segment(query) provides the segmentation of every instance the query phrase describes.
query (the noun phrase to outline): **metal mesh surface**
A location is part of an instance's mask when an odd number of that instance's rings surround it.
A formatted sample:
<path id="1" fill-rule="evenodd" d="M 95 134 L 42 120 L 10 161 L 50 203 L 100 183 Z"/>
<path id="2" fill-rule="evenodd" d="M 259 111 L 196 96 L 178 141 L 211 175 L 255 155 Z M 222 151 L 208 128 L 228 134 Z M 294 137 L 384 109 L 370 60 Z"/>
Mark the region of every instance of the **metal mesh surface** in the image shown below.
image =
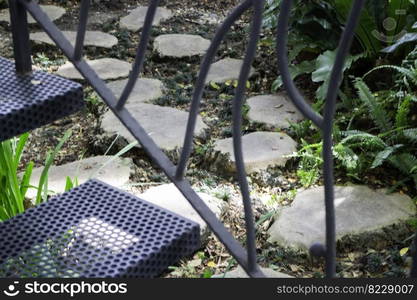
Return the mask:
<path id="1" fill-rule="evenodd" d="M 199 225 L 187 219 L 114 188 L 96 180 L 92 180 L 45 203 L 26 211 L 25 213 L 0 224 L 0 236 L 2 240 L 0 247 L 0 277 L 154 277 L 162 273 L 169 266 L 174 264 L 182 257 L 189 255 L 200 247 L 200 234 Z"/>
<path id="2" fill-rule="evenodd" d="M 40 71 L 35 71 L 29 75 L 18 75 L 15 71 L 15 63 L 0 57 L 0 141 L 2 141 L 42 126 L 78 111 L 84 106 L 82 86 L 75 82 Z"/>

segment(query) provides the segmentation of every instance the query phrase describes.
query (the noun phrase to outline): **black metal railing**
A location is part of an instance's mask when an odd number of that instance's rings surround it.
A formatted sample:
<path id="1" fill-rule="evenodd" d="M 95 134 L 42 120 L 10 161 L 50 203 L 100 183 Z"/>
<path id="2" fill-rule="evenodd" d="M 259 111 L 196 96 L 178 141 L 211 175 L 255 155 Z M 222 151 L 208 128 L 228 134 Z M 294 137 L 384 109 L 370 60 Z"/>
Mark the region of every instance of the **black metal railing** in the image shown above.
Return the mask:
<path id="1" fill-rule="evenodd" d="M 75 47 L 71 44 L 35 1 L 31 0 L 9 0 L 16 67 L 17 73 L 24 74 L 31 72 L 31 59 L 27 13 L 28 11 L 87 81 L 95 90 L 132 135 L 138 140 L 147 154 L 164 172 L 180 191 L 247 273 L 250 277 L 264 277 L 256 261 L 255 229 L 248 184 L 243 159 L 241 127 L 242 127 L 242 108 L 250 66 L 255 56 L 257 44 L 260 34 L 265 0 L 245 0 L 235 8 L 219 27 L 206 54 L 203 59 L 194 90 L 184 142 L 178 165 L 175 166 L 144 130 L 140 124 L 130 113 L 125 105 L 136 83 L 143 65 L 152 25 L 159 0 L 150 0 L 136 56 L 128 82 L 118 100 L 82 57 L 82 53 L 90 4 L 89 0 L 81 0 L 80 18 Z M 185 176 L 188 161 L 192 152 L 195 127 L 206 79 L 212 62 L 220 45 L 233 24 L 249 9 L 253 9 L 253 15 L 250 36 L 233 103 L 233 144 L 238 178 L 243 200 L 247 233 L 246 249 L 238 242 L 201 199 L 192 188 Z M 343 73 L 343 66 L 353 39 L 356 25 L 365 0 L 355 0 L 345 29 L 340 41 L 335 63 L 332 69 L 323 117 L 312 110 L 295 86 L 289 73 L 286 41 L 292 0 L 283 0 L 280 13 L 277 36 L 278 67 L 282 76 L 284 85 L 296 107 L 322 131 L 324 144 L 323 148 L 326 215 L 326 245 L 312 245 L 311 254 L 326 257 L 326 277 L 335 277 L 336 247 L 332 142 L 332 132 L 336 98 Z M 414 255 L 411 277 L 417 277 L 417 254 Z M 414 245 L 417 247 L 417 236 Z"/>

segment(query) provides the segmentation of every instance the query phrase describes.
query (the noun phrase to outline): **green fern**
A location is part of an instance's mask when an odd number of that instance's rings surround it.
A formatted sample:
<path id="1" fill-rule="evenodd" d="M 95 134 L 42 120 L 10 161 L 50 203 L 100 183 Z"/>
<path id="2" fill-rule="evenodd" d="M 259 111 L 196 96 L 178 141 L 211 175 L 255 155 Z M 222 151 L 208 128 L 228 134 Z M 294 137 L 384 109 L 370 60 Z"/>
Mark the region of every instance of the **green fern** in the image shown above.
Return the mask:
<path id="1" fill-rule="evenodd" d="M 371 117 L 380 130 L 384 132 L 390 130 L 392 126 L 387 113 L 376 99 L 370 90 L 368 86 L 364 83 L 362 79 L 357 79 L 355 82 L 355 86 L 358 92 L 360 100 L 369 108 Z"/>
<path id="2" fill-rule="evenodd" d="M 404 136 L 410 140 L 412 142 L 416 143 L 417 141 L 417 128 L 411 128 L 409 129 L 405 129 L 403 132 Z"/>

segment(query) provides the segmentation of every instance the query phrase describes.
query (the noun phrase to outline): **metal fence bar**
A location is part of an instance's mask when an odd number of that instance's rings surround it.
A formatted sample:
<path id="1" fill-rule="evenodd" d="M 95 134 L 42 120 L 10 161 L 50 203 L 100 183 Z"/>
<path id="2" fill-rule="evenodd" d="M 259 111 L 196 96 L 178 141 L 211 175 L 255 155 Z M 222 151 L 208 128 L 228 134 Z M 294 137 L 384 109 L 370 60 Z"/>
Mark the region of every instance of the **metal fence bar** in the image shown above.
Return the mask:
<path id="1" fill-rule="evenodd" d="M 76 41 L 73 60 L 78 61 L 80 60 L 82 56 L 85 37 L 86 32 L 87 28 L 88 14 L 90 6 L 90 0 L 82 0 L 80 10 L 80 16 L 79 25 L 77 33 Z"/>
<path id="2" fill-rule="evenodd" d="M 151 0 L 149 5 L 145 19 L 144 24 L 141 35 L 141 39 L 138 46 L 135 61 L 133 65 L 132 70 L 127 83 L 123 91 L 117 104 L 117 109 L 121 109 L 125 104 L 129 97 L 136 83 L 143 65 L 145 57 L 145 53 L 147 48 L 153 22 L 158 5 L 161 0 Z"/>
<path id="3" fill-rule="evenodd" d="M 346 58 L 348 56 L 355 31 L 365 0 L 355 0 L 353 5 L 344 31 L 339 44 L 335 62 L 331 73 L 324 111 L 324 118 L 320 117 L 308 106 L 296 87 L 290 76 L 286 49 L 286 45 L 289 18 L 292 4 L 292 0 L 283 0 L 280 12 L 280 20 L 278 24 L 277 51 L 280 71 L 283 78 L 284 86 L 289 92 L 290 97 L 294 103 L 306 117 L 310 119 L 322 130 L 323 140 L 323 172 L 325 191 L 325 209 L 326 213 L 325 217 L 326 229 L 326 246 L 319 245 L 322 249 L 317 253 L 324 253 L 326 260 L 326 277 L 335 277 L 336 267 L 336 242 L 335 221 L 333 165 L 332 140 L 333 125 L 335 109 L 335 102 L 343 75 L 343 69 Z"/>
<path id="4" fill-rule="evenodd" d="M 64 53 L 86 80 L 96 91 L 126 128 L 139 142 L 148 156 L 158 165 L 184 196 L 213 232 L 219 239 L 242 267 L 251 277 L 264 277 L 264 275 L 259 269 L 251 270 L 248 267 L 247 252 L 241 245 L 218 219 L 192 188 L 189 182 L 184 179 L 177 179 L 175 175 L 176 167 L 150 137 L 143 128 L 124 106 L 120 109 L 116 109 L 117 100 L 113 93 L 109 90 L 104 81 L 99 78 L 95 72 L 83 59 L 74 62 L 73 57 L 74 49 L 70 43 L 56 26 L 47 16 L 42 10 L 37 3 L 29 0 L 19 0 L 24 4 L 26 8 L 37 22 L 41 25 L 49 36 Z"/>
<path id="5" fill-rule="evenodd" d="M 248 259 L 249 269 L 254 271 L 258 267 L 256 259 L 256 241 L 254 221 L 248 182 L 247 180 L 244 161 L 242 145 L 242 109 L 244 102 L 244 96 L 246 89 L 246 83 L 249 77 L 251 67 L 256 54 L 257 44 L 260 36 L 263 18 L 264 0 L 258 0 L 253 2 L 253 22 L 246 54 L 243 62 L 238 81 L 238 85 L 235 92 L 235 97 L 233 103 L 233 124 L 232 128 L 233 136 L 233 145 L 237 174 L 243 201 L 246 227 Z"/>
<path id="6" fill-rule="evenodd" d="M 195 86 L 192 99 L 186 131 L 184 142 L 181 153 L 180 158 L 176 172 L 176 179 L 182 179 L 186 171 L 187 163 L 193 149 L 193 140 L 197 117 L 198 116 L 203 92 L 206 85 L 206 79 L 215 56 L 220 45 L 233 24 L 240 18 L 242 14 L 252 6 L 252 0 L 246 0 L 234 9 L 217 30 L 211 43 L 201 63 L 198 77 Z"/>
<path id="7" fill-rule="evenodd" d="M 16 70 L 17 74 L 26 74 L 32 72 L 31 51 L 29 36 L 29 31 L 27 17 L 27 12 L 25 8 L 19 1 L 15 0 L 9 0 L 9 6 L 11 26 L 14 53 Z"/>
<path id="8" fill-rule="evenodd" d="M 286 91 L 294 104 L 303 115 L 314 123 L 317 127 L 322 128 L 323 122 L 323 117 L 313 110 L 309 104 L 305 100 L 295 85 L 294 81 L 292 80 L 289 68 L 287 40 L 288 40 L 289 21 L 292 4 L 292 1 L 287 1 L 283 0 L 281 4 L 277 27 L 276 50 L 278 61 L 278 68 Z"/>

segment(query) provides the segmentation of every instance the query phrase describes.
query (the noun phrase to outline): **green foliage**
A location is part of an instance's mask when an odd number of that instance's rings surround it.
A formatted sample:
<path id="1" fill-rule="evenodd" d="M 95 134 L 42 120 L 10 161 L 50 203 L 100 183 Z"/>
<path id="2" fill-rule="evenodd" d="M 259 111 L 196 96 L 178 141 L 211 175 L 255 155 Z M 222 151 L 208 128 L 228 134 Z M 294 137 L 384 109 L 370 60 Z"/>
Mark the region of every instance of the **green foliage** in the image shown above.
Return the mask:
<path id="1" fill-rule="evenodd" d="M 357 79 L 355 85 L 360 99 L 365 106 L 369 108 L 369 115 L 373 122 L 376 126 L 374 134 L 359 132 L 359 131 L 350 135 L 350 140 L 344 142 L 354 149 L 360 149 L 366 152 L 368 157 L 373 158 L 369 168 L 375 168 L 387 163 L 396 168 L 406 176 L 406 178 L 414 180 L 417 186 L 417 158 L 415 155 L 417 148 L 415 142 L 417 139 L 417 128 L 411 128 L 407 121 L 407 116 L 410 111 L 411 97 L 407 96 L 401 99 L 394 117 L 394 120 L 390 120 L 390 114 L 383 106 L 384 98 L 380 99 L 371 93 L 368 87 L 361 79 Z M 351 143 L 356 138 L 362 139 L 360 144 Z"/>
<path id="2" fill-rule="evenodd" d="M 18 176 L 18 170 L 25 144 L 28 138 L 28 134 L 24 134 L 18 138 L 11 139 L 0 143 L 0 221 L 4 221 L 24 212 L 24 202 L 26 193 L 29 186 L 29 182 L 34 164 L 32 162 L 27 165 L 21 177 Z"/>
<path id="3" fill-rule="evenodd" d="M 30 186 L 30 181 L 34 164 L 31 162 L 24 166 L 22 172 L 19 172 L 22 156 L 29 134 L 23 134 L 18 138 L 14 138 L 0 143 L 0 221 L 4 221 L 24 212 L 25 210 L 25 196 L 29 188 L 37 188 L 36 205 L 47 200 L 48 190 L 48 175 L 49 169 L 53 162 L 55 157 L 60 149 L 70 136 L 72 132 L 67 132 L 54 150 L 48 153 L 44 169 L 43 170 L 37 187 Z"/>
<path id="4" fill-rule="evenodd" d="M 352 0 L 308 0 L 295 2 L 291 14 L 290 25 L 289 46 L 290 74 L 293 79 L 302 74 L 312 74 L 312 81 L 321 83 L 315 95 L 319 99 L 324 99 L 327 90 L 329 74 L 332 68 L 338 43 L 352 5 Z M 362 13 L 351 52 L 355 54 L 349 57 L 344 70 L 349 70 L 361 58 L 367 58 L 370 62 L 374 62 L 381 56 L 391 53 L 398 54 L 402 45 L 409 44 L 417 40 L 417 33 L 412 31 L 417 30 L 417 8 L 414 1 L 390 1 L 368 0 Z M 268 0 L 264 19 L 264 27 L 272 30 L 276 28 L 281 0 Z M 282 85 L 282 81 L 279 77 L 273 84 L 272 89 L 276 92 Z"/>

